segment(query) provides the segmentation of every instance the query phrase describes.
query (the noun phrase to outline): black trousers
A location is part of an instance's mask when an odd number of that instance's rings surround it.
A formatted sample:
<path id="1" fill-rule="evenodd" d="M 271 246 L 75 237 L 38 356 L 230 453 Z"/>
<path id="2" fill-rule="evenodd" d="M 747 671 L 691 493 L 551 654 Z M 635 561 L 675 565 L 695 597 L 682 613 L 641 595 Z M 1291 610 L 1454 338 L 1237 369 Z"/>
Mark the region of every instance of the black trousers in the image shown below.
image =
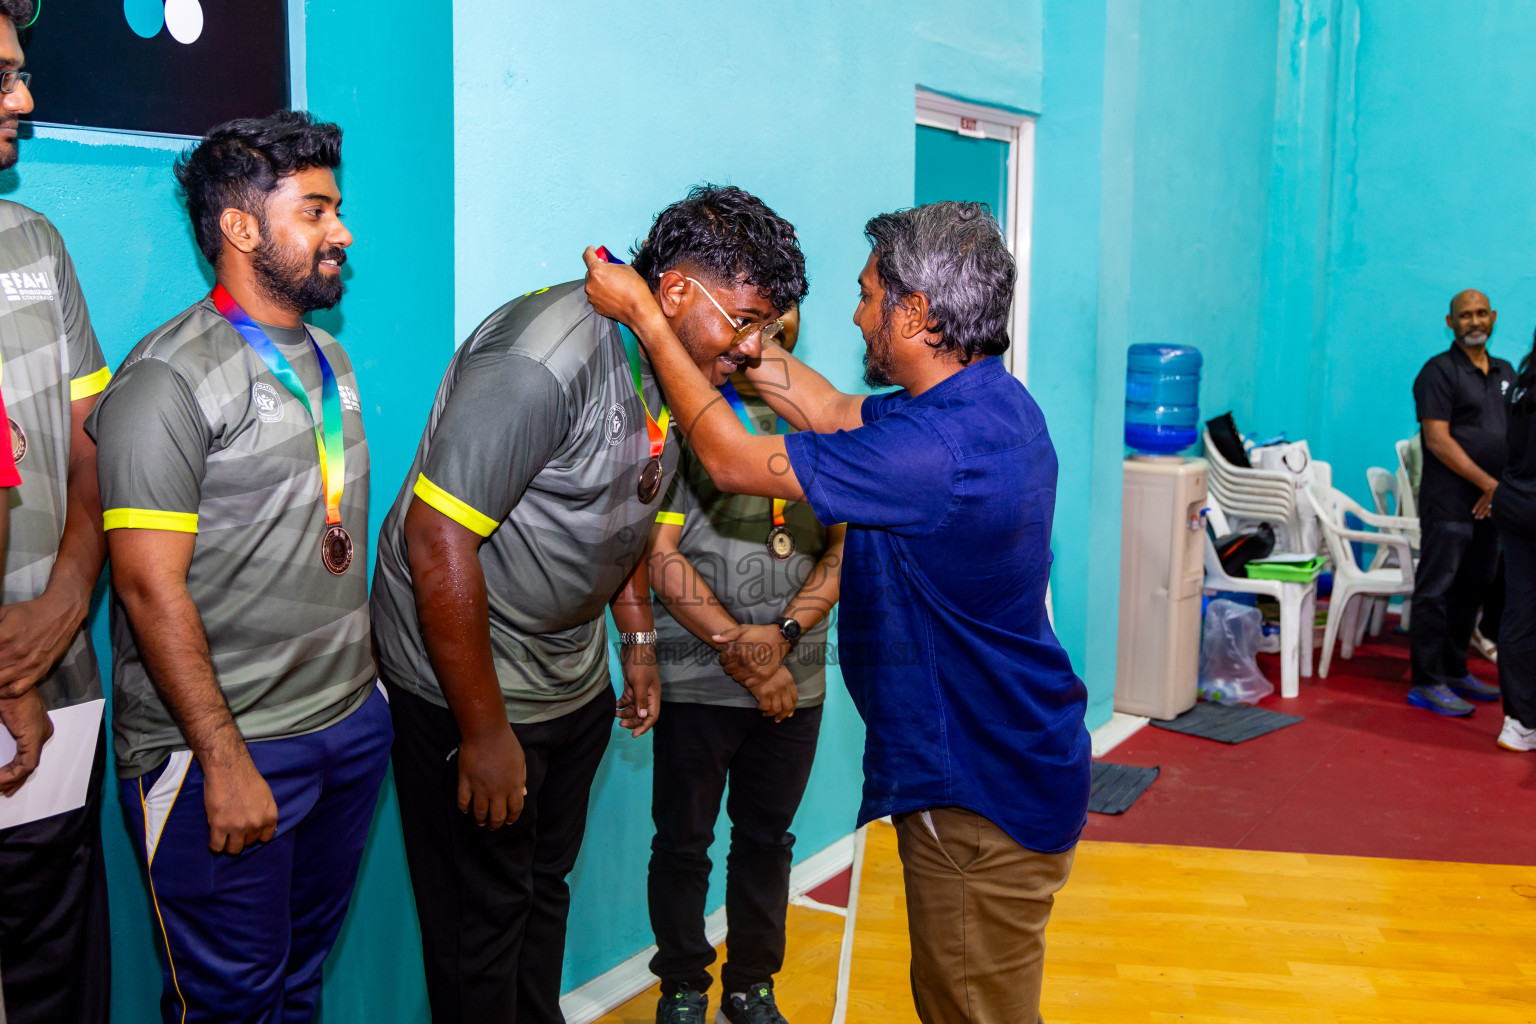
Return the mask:
<path id="1" fill-rule="evenodd" d="M 1501 624 L 1498 658 L 1499 677 L 1504 713 L 1528 728 L 1536 728 L 1536 537 L 1506 532 L 1500 532 L 1500 544 L 1504 555 L 1506 587 L 1505 602 Z"/>
<path id="2" fill-rule="evenodd" d="M 655 727 L 652 814 L 656 829 L 648 875 L 649 913 L 658 948 L 649 966 L 669 996 L 685 983 L 702 992 L 710 986 L 708 968 L 717 956 L 706 936 L 704 921 L 711 863 L 708 855 L 724 789 L 729 779 L 727 810 L 732 824 L 727 865 L 726 897 L 728 960 L 720 975 L 725 992 L 743 991 L 755 983 L 770 982 L 783 966 L 788 895 L 794 836 L 788 831 L 808 783 L 819 732 L 822 706 L 803 708 L 781 723 L 762 716 L 758 709 L 666 702 Z"/>
<path id="3" fill-rule="evenodd" d="M 110 1007 L 110 930 L 101 828 L 102 793 L 106 759 L 104 727 L 96 746 L 85 805 L 78 810 L 0 831 L 0 982 L 4 995 L 5 1016 L 9 1024 L 106 1024 Z"/>
<path id="4" fill-rule="evenodd" d="M 494 831 L 478 826 L 457 808 L 459 730 L 451 712 L 389 684 L 396 739 L 392 754 L 407 857 L 422 935 L 429 1002 L 435 1024 L 555 1023 L 563 1021 L 559 1006 L 569 895 L 566 879 L 576 860 L 585 829 L 590 789 L 613 727 L 613 693 L 605 688 L 583 707 L 556 720 L 514 727 L 527 765 L 527 797 L 519 820 Z"/>
<path id="5" fill-rule="evenodd" d="M 1477 614 L 1495 574 L 1498 557 L 1498 535 L 1493 523 L 1486 520 L 1474 523 L 1422 521 L 1420 559 L 1416 569 L 1410 629 L 1411 680 L 1414 686 L 1434 686 L 1468 675 L 1466 651 L 1476 624 Z"/>

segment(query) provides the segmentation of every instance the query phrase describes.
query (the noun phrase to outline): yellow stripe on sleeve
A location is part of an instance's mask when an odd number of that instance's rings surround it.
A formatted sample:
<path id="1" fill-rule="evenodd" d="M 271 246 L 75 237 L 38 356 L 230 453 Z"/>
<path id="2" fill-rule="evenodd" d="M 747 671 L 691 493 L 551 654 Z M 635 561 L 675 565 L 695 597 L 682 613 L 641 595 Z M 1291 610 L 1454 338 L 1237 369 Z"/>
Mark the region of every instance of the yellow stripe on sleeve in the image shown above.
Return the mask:
<path id="1" fill-rule="evenodd" d="M 662 511 L 657 514 L 655 522 L 658 524 L 667 525 L 683 525 L 685 522 L 685 514 L 671 511 Z"/>
<path id="2" fill-rule="evenodd" d="M 112 376 L 110 369 L 105 366 L 97 371 L 80 378 L 73 379 L 70 383 L 70 400 L 75 401 L 97 395 L 105 389 Z"/>
<path id="3" fill-rule="evenodd" d="M 190 513 L 129 508 L 115 508 L 106 510 L 103 515 L 104 530 L 125 529 L 150 529 L 191 533 L 198 533 L 198 517 L 196 513 Z"/>
<path id="4" fill-rule="evenodd" d="M 452 520 L 482 537 L 489 537 L 500 524 L 432 482 L 420 472 L 412 493 L 427 504 Z"/>

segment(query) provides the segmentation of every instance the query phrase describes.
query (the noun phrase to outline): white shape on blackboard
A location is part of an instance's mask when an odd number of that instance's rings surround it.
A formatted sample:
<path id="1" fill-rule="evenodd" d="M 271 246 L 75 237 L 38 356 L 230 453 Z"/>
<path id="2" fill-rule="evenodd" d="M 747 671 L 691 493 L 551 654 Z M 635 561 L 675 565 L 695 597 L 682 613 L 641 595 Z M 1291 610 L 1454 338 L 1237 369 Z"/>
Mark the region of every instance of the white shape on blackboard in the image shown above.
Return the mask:
<path id="1" fill-rule="evenodd" d="M 167 0 L 164 11 L 166 27 L 170 35 L 177 41 L 184 44 L 191 44 L 199 38 L 204 26 L 204 14 L 199 0 Z"/>

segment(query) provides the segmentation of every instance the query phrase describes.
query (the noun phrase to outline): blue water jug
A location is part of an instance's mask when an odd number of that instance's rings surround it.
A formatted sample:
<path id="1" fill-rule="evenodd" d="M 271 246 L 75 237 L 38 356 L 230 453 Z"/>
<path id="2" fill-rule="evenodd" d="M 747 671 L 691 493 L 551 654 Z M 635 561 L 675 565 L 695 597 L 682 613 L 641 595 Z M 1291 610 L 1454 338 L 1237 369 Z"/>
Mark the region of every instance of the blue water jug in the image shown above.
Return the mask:
<path id="1" fill-rule="evenodd" d="M 1202 356 L 1197 349 L 1187 346 L 1138 344 L 1130 346 L 1128 353 L 1124 444 L 1140 452 L 1158 455 L 1174 455 L 1193 445 L 1198 438 L 1198 391 Z"/>

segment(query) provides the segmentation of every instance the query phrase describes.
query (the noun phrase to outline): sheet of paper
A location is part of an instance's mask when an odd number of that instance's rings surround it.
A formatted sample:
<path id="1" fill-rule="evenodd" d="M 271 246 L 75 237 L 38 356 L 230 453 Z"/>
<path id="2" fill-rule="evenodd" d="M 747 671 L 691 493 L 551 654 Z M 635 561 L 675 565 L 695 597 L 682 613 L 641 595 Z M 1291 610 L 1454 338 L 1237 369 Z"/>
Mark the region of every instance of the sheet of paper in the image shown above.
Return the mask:
<path id="1" fill-rule="evenodd" d="M 13 796 L 0 798 L 0 828 L 9 828 L 80 808 L 85 804 L 97 739 L 104 710 L 104 700 L 99 699 L 49 713 L 55 732 L 42 750 L 38 768 Z M 11 763 L 15 750 L 14 738 L 0 725 L 0 765 Z"/>

